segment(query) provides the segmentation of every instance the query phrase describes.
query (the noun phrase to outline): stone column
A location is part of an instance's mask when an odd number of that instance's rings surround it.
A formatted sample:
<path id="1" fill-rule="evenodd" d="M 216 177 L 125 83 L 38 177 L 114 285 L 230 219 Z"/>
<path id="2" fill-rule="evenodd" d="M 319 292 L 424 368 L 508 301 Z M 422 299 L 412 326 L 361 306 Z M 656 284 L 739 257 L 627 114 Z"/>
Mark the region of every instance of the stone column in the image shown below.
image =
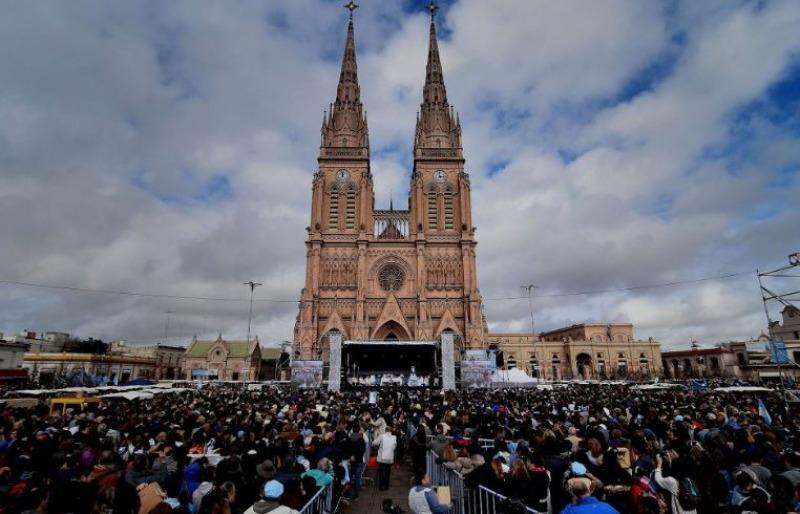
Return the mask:
<path id="1" fill-rule="evenodd" d="M 453 390 L 456 388 L 455 377 L 454 354 L 454 335 L 451 331 L 446 331 L 441 334 L 442 372 L 442 390 Z"/>
<path id="2" fill-rule="evenodd" d="M 341 364 L 342 336 L 340 332 L 331 332 L 328 337 L 329 341 L 330 358 L 329 359 L 329 367 L 328 390 L 336 392 L 340 391 L 341 387 Z"/>

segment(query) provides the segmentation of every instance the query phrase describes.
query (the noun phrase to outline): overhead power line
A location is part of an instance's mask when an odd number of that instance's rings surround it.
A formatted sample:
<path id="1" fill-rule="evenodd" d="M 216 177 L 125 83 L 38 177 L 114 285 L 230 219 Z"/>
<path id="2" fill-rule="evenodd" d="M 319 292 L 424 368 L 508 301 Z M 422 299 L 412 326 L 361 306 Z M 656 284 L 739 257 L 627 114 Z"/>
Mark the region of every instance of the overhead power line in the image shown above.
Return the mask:
<path id="1" fill-rule="evenodd" d="M 98 289 L 37 283 L 13 280 L 0 280 L 0 284 L 54 290 L 136 297 L 157 298 L 183 300 L 194 300 L 224 302 L 250 302 L 249 298 L 234 298 L 193 296 L 116 290 Z M 634 286 L 610 289 L 577 291 L 557 293 L 531 295 L 530 298 L 550 298 L 598 295 L 603 294 L 670 287 L 694 284 L 708 281 L 728 279 L 753 274 L 753 270 L 734 273 L 730 273 L 687 280 Z M 297 303 L 299 299 L 257 298 L 253 298 L 253 302 L 286 303 Z M 529 298 L 529 295 L 516 296 L 489 298 L 483 298 L 484 301 L 520 300 Z"/>
<path id="2" fill-rule="evenodd" d="M 753 274 L 753 271 L 741 271 L 743 272 L 731 273 L 688 280 L 633 286 L 613 289 L 593 290 L 558 293 L 534 295 L 530 298 L 551 298 L 577 296 L 584 296 L 622 292 L 669 287 L 693 284 L 703 282 L 715 280 L 721 280 Z M 528 294 L 524 296 L 516 296 L 492 298 L 484 298 L 484 301 L 519 300 L 528 298 Z"/>
<path id="3" fill-rule="evenodd" d="M 156 298 L 187 300 L 199 300 L 225 302 L 249 302 L 249 298 L 235 298 L 213 297 L 191 296 L 127 291 L 98 289 L 56 285 L 52 285 L 28 282 L 7 280 L 0 280 L 0 284 L 5 284 L 46 289 L 79 292 L 106 294 L 124 296 Z M 252 301 L 282 303 L 295 303 L 299 300 L 274 299 L 269 298 L 259 298 Z"/>

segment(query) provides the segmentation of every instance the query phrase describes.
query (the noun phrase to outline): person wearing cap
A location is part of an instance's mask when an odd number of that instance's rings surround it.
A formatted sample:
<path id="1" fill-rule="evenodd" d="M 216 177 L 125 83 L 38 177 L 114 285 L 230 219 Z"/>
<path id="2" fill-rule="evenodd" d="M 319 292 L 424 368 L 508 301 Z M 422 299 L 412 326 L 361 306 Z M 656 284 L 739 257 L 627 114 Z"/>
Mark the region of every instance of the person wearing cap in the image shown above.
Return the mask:
<path id="1" fill-rule="evenodd" d="M 246 510 L 243 514 L 298 514 L 298 511 L 281 504 L 281 498 L 284 493 L 284 487 L 282 483 L 276 480 L 270 480 L 265 483 L 263 490 L 263 497 Z"/>

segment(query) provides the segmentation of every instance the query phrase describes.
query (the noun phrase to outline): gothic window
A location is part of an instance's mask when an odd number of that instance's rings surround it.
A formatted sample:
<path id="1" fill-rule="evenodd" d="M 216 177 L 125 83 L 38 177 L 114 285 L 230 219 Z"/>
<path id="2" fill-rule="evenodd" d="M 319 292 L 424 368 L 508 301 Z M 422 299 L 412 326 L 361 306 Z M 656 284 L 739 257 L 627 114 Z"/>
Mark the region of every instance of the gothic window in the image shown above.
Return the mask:
<path id="1" fill-rule="evenodd" d="M 351 229 L 355 228 L 356 198 L 356 194 L 354 190 L 348 190 L 346 194 L 346 213 L 345 224 L 347 229 Z"/>
<path id="2" fill-rule="evenodd" d="M 329 226 L 334 229 L 338 228 L 339 222 L 339 192 L 337 188 L 333 188 L 330 193 L 329 220 Z"/>
<path id="3" fill-rule="evenodd" d="M 454 227 L 454 216 L 453 199 L 453 195 L 452 191 L 448 190 L 444 192 L 444 230 L 452 230 Z"/>
<path id="4" fill-rule="evenodd" d="M 386 291 L 398 291 L 404 282 L 404 274 L 402 269 L 396 264 L 387 264 L 379 273 L 379 283 L 382 289 Z"/>
<path id="5" fill-rule="evenodd" d="M 438 213 L 436 191 L 429 191 L 427 194 L 428 228 L 432 229 L 438 229 Z"/>

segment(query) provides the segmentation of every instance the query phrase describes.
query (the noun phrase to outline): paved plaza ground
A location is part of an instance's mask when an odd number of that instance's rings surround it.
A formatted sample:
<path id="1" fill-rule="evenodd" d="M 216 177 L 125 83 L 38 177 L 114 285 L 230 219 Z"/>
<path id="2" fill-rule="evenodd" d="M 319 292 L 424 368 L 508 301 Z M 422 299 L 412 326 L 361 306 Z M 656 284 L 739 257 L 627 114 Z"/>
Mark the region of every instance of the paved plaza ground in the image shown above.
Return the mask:
<path id="1" fill-rule="evenodd" d="M 384 499 L 390 499 L 404 511 L 409 513 L 408 500 L 408 495 L 411 484 L 412 474 L 410 467 L 403 463 L 395 465 L 392 470 L 389 489 L 385 491 L 379 491 L 377 485 L 377 468 L 369 468 L 366 473 L 366 484 L 359 499 L 352 502 L 344 511 L 349 514 L 378 514 L 382 512 L 382 504 Z"/>

